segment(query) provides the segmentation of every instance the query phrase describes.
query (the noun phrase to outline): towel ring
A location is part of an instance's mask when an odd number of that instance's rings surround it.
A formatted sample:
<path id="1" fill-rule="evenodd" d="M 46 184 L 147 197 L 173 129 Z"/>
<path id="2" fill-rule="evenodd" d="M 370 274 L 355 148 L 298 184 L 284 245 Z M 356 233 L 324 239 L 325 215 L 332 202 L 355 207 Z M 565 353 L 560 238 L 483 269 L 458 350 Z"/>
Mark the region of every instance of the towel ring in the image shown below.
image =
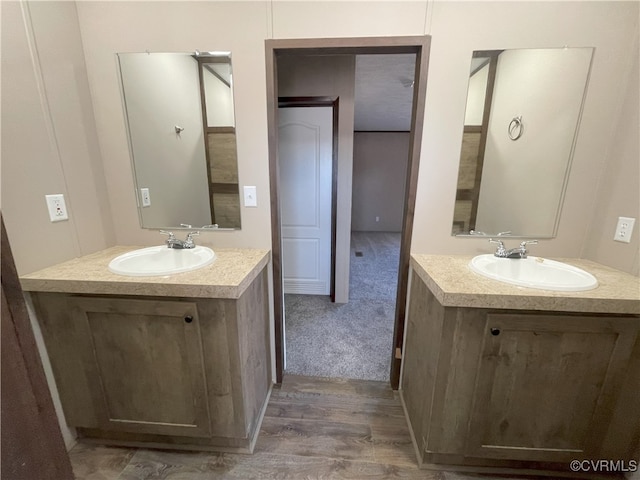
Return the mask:
<path id="1" fill-rule="evenodd" d="M 508 129 L 508 134 L 509 138 L 513 141 L 518 140 L 522 135 L 524 131 L 524 126 L 522 120 L 522 116 L 518 116 L 513 118 L 509 124 Z"/>

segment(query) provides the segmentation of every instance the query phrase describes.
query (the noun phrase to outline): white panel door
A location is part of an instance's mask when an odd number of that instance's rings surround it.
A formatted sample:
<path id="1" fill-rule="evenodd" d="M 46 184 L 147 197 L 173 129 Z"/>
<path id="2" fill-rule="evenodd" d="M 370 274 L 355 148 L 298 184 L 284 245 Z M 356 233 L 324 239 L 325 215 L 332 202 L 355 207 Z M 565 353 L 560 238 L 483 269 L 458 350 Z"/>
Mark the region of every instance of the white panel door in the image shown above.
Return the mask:
<path id="1" fill-rule="evenodd" d="M 281 228 L 284 292 L 289 293 L 330 295 L 331 255 L 331 223 L 333 111 L 331 107 L 296 107 L 279 109 L 279 152 Z"/>

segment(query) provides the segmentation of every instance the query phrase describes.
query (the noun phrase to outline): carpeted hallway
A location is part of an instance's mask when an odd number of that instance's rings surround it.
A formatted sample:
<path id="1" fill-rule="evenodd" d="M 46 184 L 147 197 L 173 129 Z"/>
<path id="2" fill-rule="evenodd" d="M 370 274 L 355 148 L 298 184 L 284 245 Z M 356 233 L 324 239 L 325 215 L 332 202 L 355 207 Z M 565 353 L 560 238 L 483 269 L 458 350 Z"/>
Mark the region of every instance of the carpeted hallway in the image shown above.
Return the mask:
<path id="1" fill-rule="evenodd" d="M 348 304 L 333 304 L 327 296 L 287 294 L 285 298 L 286 354 L 286 373 L 299 375 L 388 381 L 391 354 L 400 241 L 400 233 L 374 232 L 352 232 L 350 280 L 350 300 Z"/>

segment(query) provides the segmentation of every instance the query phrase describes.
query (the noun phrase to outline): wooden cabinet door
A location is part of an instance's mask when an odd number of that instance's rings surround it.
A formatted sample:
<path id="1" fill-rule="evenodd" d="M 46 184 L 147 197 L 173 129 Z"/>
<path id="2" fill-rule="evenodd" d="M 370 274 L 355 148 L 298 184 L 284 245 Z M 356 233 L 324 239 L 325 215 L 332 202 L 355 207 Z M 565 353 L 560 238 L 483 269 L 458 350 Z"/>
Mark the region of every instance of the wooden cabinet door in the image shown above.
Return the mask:
<path id="1" fill-rule="evenodd" d="M 84 367 L 100 428 L 130 432 L 190 436 L 210 436 L 210 425 L 207 404 L 201 339 L 197 308 L 194 303 L 182 302 L 76 297 L 68 299 L 74 322 L 86 332 L 86 341 L 82 352 L 77 352 L 83 357 Z"/>
<path id="2" fill-rule="evenodd" d="M 637 337 L 638 319 L 577 316 L 488 314 L 487 318 L 467 442 L 466 452 L 468 456 L 521 460 L 565 462 L 572 459 L 596 458 L 621 386 L 622 376 Z"/>

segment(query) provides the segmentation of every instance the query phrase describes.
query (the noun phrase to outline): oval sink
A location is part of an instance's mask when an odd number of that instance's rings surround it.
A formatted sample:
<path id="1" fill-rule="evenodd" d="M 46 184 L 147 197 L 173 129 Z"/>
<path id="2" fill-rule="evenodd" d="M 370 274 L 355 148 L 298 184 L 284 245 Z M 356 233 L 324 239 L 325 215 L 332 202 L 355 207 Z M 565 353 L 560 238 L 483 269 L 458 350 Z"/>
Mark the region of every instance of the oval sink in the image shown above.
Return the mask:
<path id="1" fill-rule="evenodd" d="M 579 268 L 560 262 L 538 257 L 528 257 L 524 259 L 497 258 L 492 254 L 485 254 L 474 257 L 469 264 L 470 268 L 475 272 L 489 278 L 514 285 L 546 290 L 561 291 L 581 291 L 595 289 L 598 285 L 598 281 L 593 275 Z"/>
<path id="2" fill-rule="evenodd" d="M 216 256 L 212 249 L 202 246 L 197 246 L 191 249 L 174 249 L 163 246 L 155 246 L 132 251 L 121 255 L 115 258 L 109 263 L 108 267 L 111 272 L 121 275 L 134 276 L 160 276 L 192 271 L 206 266 L 212 263 Z"/>

